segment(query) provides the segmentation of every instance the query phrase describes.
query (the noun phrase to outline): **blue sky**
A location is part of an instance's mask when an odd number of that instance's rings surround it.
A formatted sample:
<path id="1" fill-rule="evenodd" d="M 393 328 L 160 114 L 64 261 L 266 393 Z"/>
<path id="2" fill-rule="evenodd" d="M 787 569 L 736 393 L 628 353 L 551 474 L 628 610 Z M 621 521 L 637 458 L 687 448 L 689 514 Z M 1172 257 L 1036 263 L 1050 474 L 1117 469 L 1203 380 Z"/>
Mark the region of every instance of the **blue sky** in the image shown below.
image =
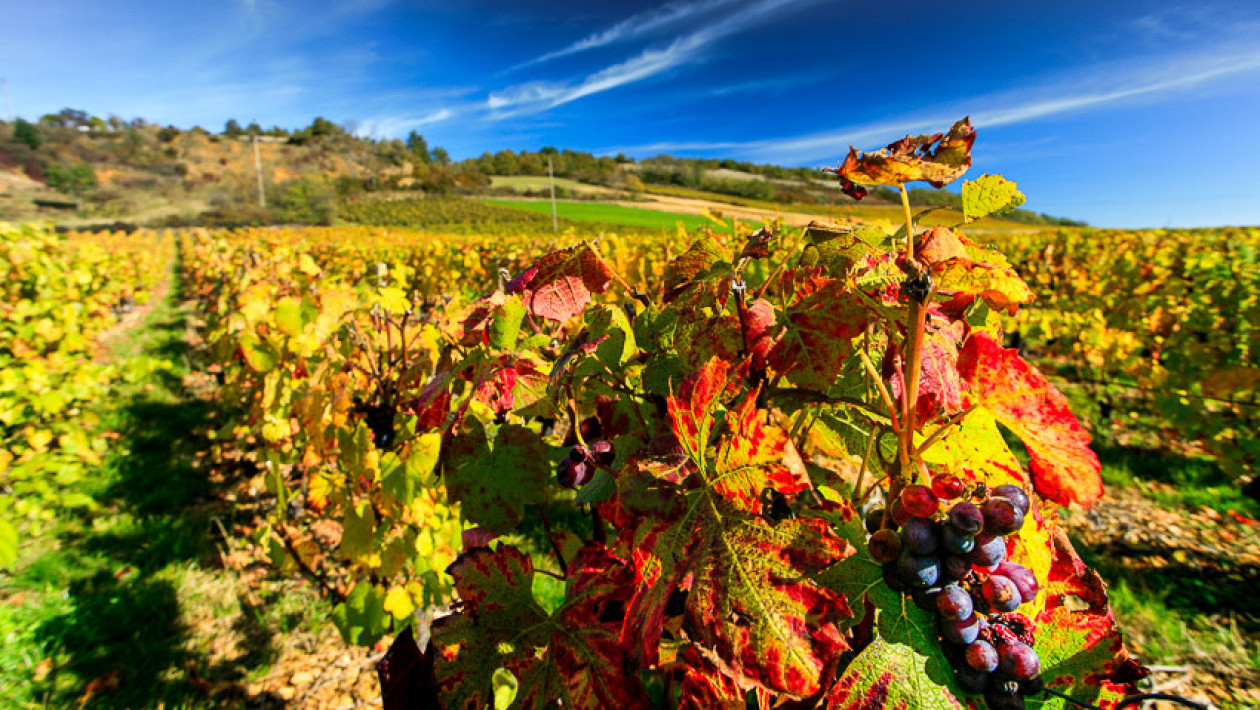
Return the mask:
<path id="1" fill-rule="evenodd" d="M 968 114 L 979 131 L 971 176 L 1000 171 L 1021 184 L 1035 210 L 1087 220 L 1101 226 L 1198 226 L 1260 222 L 1260 3 L 1103 0 L 1041 2 L 848 2 L 841 0 L 678 0 L 666 3 L 473 0 L 454 2 L 355 0 L 304 3 L 282 0 L 166 1 L 0 0 L 6 31 L 0 45 L 0 77 L 7 78 L 14 114 L 31 118 L 66 107 L 219 131 L 227 118 L 300 128 L 317 114 L 377 137 L 400 137 L 415 129 L 458 159 L 496 150 L 553 146 L 645 157 L 665 152 L 818 167 L 834 165 L 851 143 L 870 150 L 906 134 L 942 130 Z"/>

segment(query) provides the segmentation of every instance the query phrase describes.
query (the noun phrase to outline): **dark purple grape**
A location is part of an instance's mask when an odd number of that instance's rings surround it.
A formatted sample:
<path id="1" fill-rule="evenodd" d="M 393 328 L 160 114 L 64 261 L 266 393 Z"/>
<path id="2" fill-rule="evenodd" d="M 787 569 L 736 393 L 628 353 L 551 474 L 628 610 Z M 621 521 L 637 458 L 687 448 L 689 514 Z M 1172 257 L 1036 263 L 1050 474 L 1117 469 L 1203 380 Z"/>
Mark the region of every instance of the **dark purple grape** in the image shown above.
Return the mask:
<path id="1" fill-rule="evenodd" d="M 912 516 L 922 518 L 929 518 L 935 515 L 939 509 L 940 501 L 929 487 L 917 484 L 912 484 L 903 488 L 900 494 L 900 500 L 906 509 Z"/>
<path id="2" fill-rule="evenodd" d="M 961 580 L 966 578 L 971 572 L 971 564 L 961 557 L 950 555 L 946 555 L 941 562 L 941 567 L 942 575 L 953 580 Z"/>
<path id="3" fill-rule="evenodd" d="M 965 665 L 955 668 L 957 681 L 960 687 L 965 691 L 969 693 L 978 694 L 984 693 L 988 688 L 990 681 L 990 674 L 985 672 L 977 671 Z"/>
<path id="4" fill-rule="evenodd" d="M 967 665 L 972 669 L 988 673 L 996 670 L 999 664 L 999 654 L 992 644 L 982 640 L 978 640 L 966 647 L 965 656 Z"/>
<path id="5" fill-rule="evenodd" d="M 937 558 L 930 556 L 919 556 L 911 554 L 904 548 L 896 563 L 899 574 L 910 586 L 924 588 L 930 587 L 936 584 L 940 576 L 939 564 Z"/>
<path id="6" fill-rule="evenodd" d="M 937 497 L 943 500 L 950 500 L 960 498 L 963 494 L 965 490 L 965 485 L 962 480 L 952 474 L 942 474 L 933 478 L 931 484 L 931 490 Z"/>
<path id="7" fill-rule="evenodd" d="M 965 534 L 961 532 L 951 524 L 946 524 L 941 527 L 941 546 L 946 551 L 958 555 L 964 555 L 972 550 L 975 545 L 975 540 L 974 536 Z"/>
<path id="8" fill-rule="evenodd" d="M 894 531 L 889 529 L 883 529 L 876 532 L 868 542 L 868 549 L 873 559 L 881 564 L 889 563 L 895 561 L 901 553 L 902 543 L 900 536 Z"/>
<path id="9" fill-rule="evenodd" d="M 906 521 L 901 530 L 901 536 L 904 547 L 919 556 L 925 556 L 935 552 L 938 546 L 938 537 L 936 527 L 933 522 L 923 518 L 916 517 Z"/>
<path id="10" fill-rule="evenodd" d="M 892 589 L 897 592 L 904 593 L 909 587 L 900 574 L 896 563 L 887 563 L 882 566 L 882 574 L 884 582 Z"/>
<path id="11" fill-rule="evenodd" d="M 976 641 L 979 635 L 980 628 L 979 617 L 974 615 L 962 620 L 941 619 L 940 629 L 943 636 L 946 640 L 960 644 L 970 644 Z"/>
<path id="12" fill-rule="evenodd" d="M 942 588 L 938 586 L 934 586 L 929 588 L 916 588 L 912 590 L 911 595 L 913 602 L 920 608 L 927 611 L 935 612 L 937 608 L 937 600 L 942 592 Z"/>
<path id="13" fill-rule="evenodd" d="M 990 608 L 999 612 L 1011 612 L 1018 608 L 1022 602 L 1022 598 L 1017 587 L 1009 578 L 995 574 L 989 577 L 985 582 L 982 589 L 984 597 Z"/>
<path id="14" fill-rule="evenodd" d="M 1024 515 L 1016 505 L 1016 504 L 1008 499 L 999 497 L 991 497 L 981 505 L 980 510 L 984 518 L 984 532 L 999 535 L 1008 535 L 1019 530 L 1024 520 Z"/>
<path id="15" fill-rule="evenodd" d="M 591 467 L 583 462 L 576 462 L 569 458 L 565 458 L 559 465 L 557 475 L 560 485 L 570 488 L 578 488 L 585 484 L 589 479 L 591 475 Z"/>
<path id="16" fill-rule="evenodd" d="M 1004 560 L 1006 552 L 1006 545 L 1003 538 L 995 535 L 981 534 L 975 538 L 976 544 L 972 551 L 966 555 L 966 559 L 974 565 L 982 567 L 994 567 Z"/>
<path id="17" fill-rule="evenodd" d="M 948 620 L 961 620 L 973 616 L 974 606 L 972 600 L 968 592 L 957 585 L 951 585 L 943 588 L 940 594 L 936 598 L 936 609 L 942 618 Z"/>
<path id="18" fill-rule="evenodd" d="M 1034 649 L 1025 644 L 1017 642 L 1008 644 L 1000 644 L 997 648 L 999 659 L 999 669 L 1006 675 L 1018 681 L 1025 681 L 1030 680 L 1038 676 L 1040 672 L 1040 658 Z"/>
<path id="19" fill-rule="evenodd" d="M 603 466 L 611 466 L 614 462 L 616 458 L 615 450 L 611 442 L 603 440 L 591 443 L 590 450 L 596 463 Z"/>
<path id="20" fill-rule="evenodd" d="M 1006 689 L 990 687 L 984 694 L 986 706 L 990 710 L 1023 710 L 1025 707 L 1025 700 L 1016 692 L 1010 692 Z"/>
<path id="21" fill-rule="evenodd" d="M 580 445 L 573 445 L 568 452 L 568 458 L 575 462 L 585 462 L 589 460 L 591 456 L 591 452 L 587 447 Z"/>
<path id="22" fill-rule="evenodd" d="M 985 521 L 979 509 L 972 503 L 968 501 L 961 501 L 950 508 L 948 515 L 951 524 L 962 533 L 972 535 L 979 533 L 983 528 Z"/>
<path id="23" fill-rule="evenodd" d="M 1008 578 L 1014 583 L 1024 601 L 1030 601 L 1034 599 L 1040 587 L 1033 572 L 1025 567 L 1016 563 L 1008 561 L 1004 561 L 997 566 L 996 573 Z"/>
<path id="24" fill-rule="evenodd" d="M 874 534 L 882 527 L 884 515 L 884 508 L 876 508 L 867 513 L 864 520 L 865 528 L 869 534 Z"/>
<path id="25" fill-rule="evenodd" d="M 1011 484 L 1003 484 L 992 489 L 991 495 L 1008 499 L 1012 501 L 1020 510 L 1025 516 L 1029 513 L 1031 504 L 1028 496 L 1022 488 Z"/>

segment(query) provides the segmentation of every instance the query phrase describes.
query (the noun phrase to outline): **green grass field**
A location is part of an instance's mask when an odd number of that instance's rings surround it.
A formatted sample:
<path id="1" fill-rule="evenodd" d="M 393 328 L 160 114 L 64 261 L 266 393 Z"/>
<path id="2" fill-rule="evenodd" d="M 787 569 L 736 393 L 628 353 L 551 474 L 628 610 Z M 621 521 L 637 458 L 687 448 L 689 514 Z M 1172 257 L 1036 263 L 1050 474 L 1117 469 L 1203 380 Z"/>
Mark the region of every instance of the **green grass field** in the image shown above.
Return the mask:
<path id="1" fill-rule="evenodd" d="M 566 201 L 556 201 L 559 218 L 587 222 L 598 222 L 648 228 L 673 229 L 680 222 L 688 232 L 705 225 L 717 226 L 713 221 L 701 216 L 657 211 L 596 202 Z M 520 209 L 547 215 L 551 213 L 550 201 L 502 200 L 486 200 L 493 204 Z"/>

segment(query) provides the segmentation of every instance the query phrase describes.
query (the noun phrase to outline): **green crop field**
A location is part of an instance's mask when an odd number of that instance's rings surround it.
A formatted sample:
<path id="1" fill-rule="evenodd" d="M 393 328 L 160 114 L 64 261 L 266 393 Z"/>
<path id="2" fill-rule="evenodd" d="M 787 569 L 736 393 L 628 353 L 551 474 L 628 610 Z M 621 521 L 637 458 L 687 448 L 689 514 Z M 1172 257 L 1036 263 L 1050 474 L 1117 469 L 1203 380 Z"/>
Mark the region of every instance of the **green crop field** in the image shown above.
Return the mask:
<path id="1" fill-rule="evenodd" d="M 717 226 L 710 220 L 702 216 L 658 211 L 605 203 L 573 201 L 557 201 L 557 211 L 560 218 L 588 222 L 600 222 L 637 227 L 672 229 L 681 223 L 688 232 L 706 225 Z M 486 200 L 494 204 L 531 211 L 536 213 L 550 215 L 551 207 L 550 201 L 510 200 Z"/>

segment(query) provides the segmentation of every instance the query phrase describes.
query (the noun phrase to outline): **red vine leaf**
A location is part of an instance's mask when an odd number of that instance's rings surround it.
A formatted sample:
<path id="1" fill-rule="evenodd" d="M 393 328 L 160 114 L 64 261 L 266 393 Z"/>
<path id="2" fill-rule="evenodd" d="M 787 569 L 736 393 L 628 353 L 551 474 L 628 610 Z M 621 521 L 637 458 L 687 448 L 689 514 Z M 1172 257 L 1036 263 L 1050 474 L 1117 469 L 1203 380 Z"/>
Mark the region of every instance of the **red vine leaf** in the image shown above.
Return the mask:
<path id="1" fill-rule="evenodd" d="M 711 478 L 711 487 L 738 509 L 752 514 L 760 510 L 760 495 L 765 488 L 773 488 L 789 498 L 811 486 L 803 463 L 784 429 L 765 424 L 766 410 L 757 408 L 757 390 L 748 393 L 741 403 L 729 411 L 726 422 L 731 434 L 724 437 L 719 445 Z"/>
<path id="2" fill-rule="evenodd" d="M 786 374 L 791 381 L 800 386 L 826 391 L 833 383 L 845 358 L 852 353 L 851 339 L 862 333 L 869 319 L 868 313 L 846 290 L 845 282 L 822 277 L 820 268 L 786 271 L 779 282 L 792 298 L 781 319 L 786 328 L 769 353 L 768 361 L 773 368 Z"/>
<path id="3" fill-rule="evenodd" d="M 681 694 L 678 706 L 679 710 L 742 710 L 746 709 L 745 694 L 732 679 L 702 658 L 692 647 L 688 647 L 684 655 L 687 664 L 681 687 Z"/>
<path id="4" fill-rule="evenodd" d="M 960 412 L 964 409 L 961 383 L 956 365 L 958 356 L 958 337 L 952 328 L 941 328 L 927 331 L 924 336 L 920 378 L 916 410 L 917 421 L 921 423 L 929 422 L 939 416 L 946 416 Z M 894 347 L 889 350 L 884 366 L 884 374 L 889 379 L 892 395 L 899 400 L 904 396 L 903 372 L 904 362 L 899 370 L 895 365 L 902 360 L 900 350 Z"/>
<path id="5" fill-rule="evenodd" d="M 787 519 L 773 526 L 758 518 L 735 517 L 711 511 L 697 532 L 702 536 L 692 561 L 693 584 L 685 612 L 700 652 L 743 688 L 757 687 L 802 698 L 817 692 L 822 671 L 848 647 L 837 623 L 852 615 L 845 596 L 816 584 L 811 577 L 853 554 L 854 548 L 836 535 L 824 521 L 816 518 Z"/>
<path id="6" fill-rule="evenodd" d="M 1043 676 L 1048 684 L 1071 695 L 1106 707 L 1106 701 L 1113 701 L 1132 691 L 1130 675 L 1135 662 L 1125 649 L 1113 612 L 1108 605 L 1104 583 L 1098 575 L 1084 564 L 1076 554 L 1066 534 L 1051 521 L 1046 522 L 1052 546 L 1052 556 L 1046 591 L 1047 598 L 1043 609 L 1036 618 L 1038 626 L 1035 647 L 1042 661 Z"/>
<path id="7" fill-rule="evenodd" d="M 836 169 L 843 191 L 860 200 L 867 192 L 860 186 L 885 185 L 899 186 L 912 181 L 925 180 L 938 189 L 960 177 L 971 165 L 970 151 L 975 139 L 975 133 L 967 117 L 954 124 L 945 136 L 940 133 L 906 137 L 889 145 L 880 151 L 862 153 L 851 147 L 843 163 Z"/>
<path id="8" fill-rule="evenodd" d="M 967 384 L 968 403 L 991 410 L 998 422 L 1019 436 L 1028 450 L 1034 490 L 1041 495 L 1063 505 L 1077 503 L 1088 506 L 1102 496 L 1101 466 L 1097 456 L 1089 447 L 1090 436 L 1070 410 L 1066 399 L 1038 370 L 1018 355 L 1016 350 L 1003 348 L 988 334 L 978 331 L 972 333 L 964 345 L 958 359 L 958 373 Z"/>
<path id="9" fill-rule="evenodd" d="M 699 372 L 683 381 L 676 394 L 667 399 L 667 409 L 675 437 L 688 453 L 694 455 L 705 450 L 711 429 L 713 411 L 726 387 L 730 363 L 715 357 L 702 366 Z"/>
<path id="10" fill-rule="evenodd" d="M 508 292 L 519 292 L 530 314 L 562 322 L 579 313 L 591 299 L 592 294 L 605 292 L 612 280 L 614 271 L 588 243 L 550 253 L 538 259 L 531 268 L 508 284 Z"/>

